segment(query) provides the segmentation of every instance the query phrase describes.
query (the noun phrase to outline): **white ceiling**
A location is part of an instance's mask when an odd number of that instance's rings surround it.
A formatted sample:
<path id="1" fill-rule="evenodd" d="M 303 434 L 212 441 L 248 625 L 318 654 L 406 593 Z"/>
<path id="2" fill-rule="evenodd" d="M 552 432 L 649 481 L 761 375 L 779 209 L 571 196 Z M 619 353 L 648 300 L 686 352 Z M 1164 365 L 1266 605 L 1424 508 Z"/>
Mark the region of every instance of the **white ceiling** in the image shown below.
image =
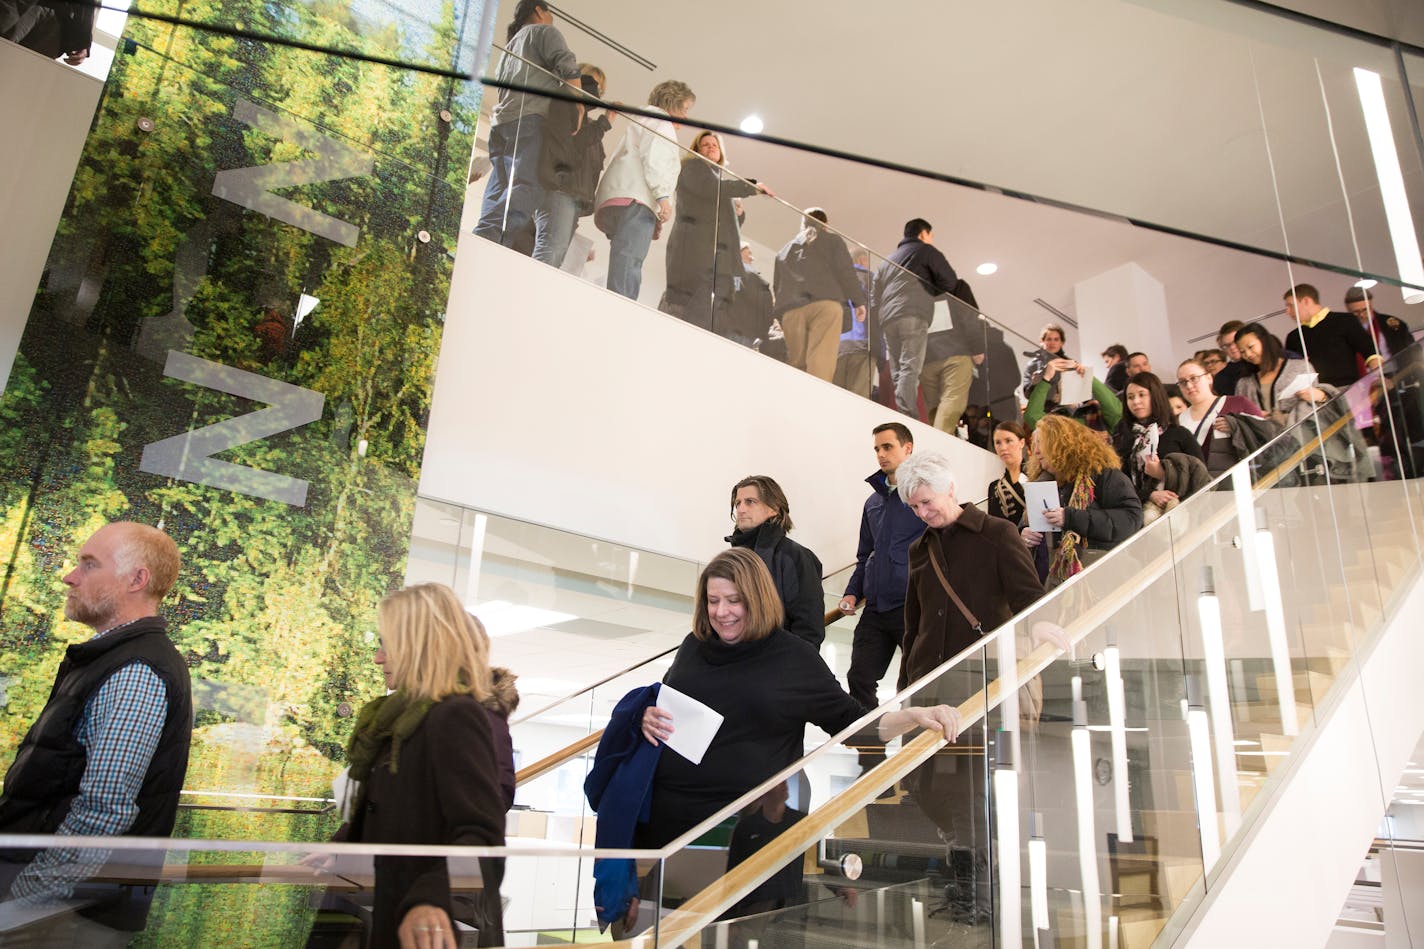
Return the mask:
<path id="1" fill-rule="evenodd" d="M 649 71 L 566 23 L 562 26 L 574 52 L 608 71 L 610 98 L 636 103 L 662 78 L 683 78 L 698 92 L 695 117 L 732 125 L 753 111 L 766 121 L 767 134 L 1243 244 L 1397 275 L 1350 67 L 1361 66 L 1383 74 L 1416 219 L 1424 222 L 1424 178 L 1391 54 L 1226 2 L 1187 5 L 1155 0 L 1019 0 L 1004 4 L 904 2 L 887 13 L 847 0 L 770 4 L 731 0 L 711 6 L 668 0 L 655 6 L 599 0 L 565 0 L 556 5 L 659 65 Z M 1283 289 L 1302 278 L 1320 283 L 1328 299 L 1340 296 L 1350 280 L 1112 220 L 756 141 L 738 141 L 729 148 L 737 172 L 766 181 L 794 206 L 824 205 L 841 231 L 883 253 L 894 248 L 903 220 L 921 215 L 935 224 L 936 239 L 959 270 L 993 259 L 1001 272 L 972 281 L 985 312 L 1031 338 L 1049 315 L 1032 301 L 1038 297 L 1072 315 L 1075 283 L 1134 260 L 1165 285 L 1174 338 L 1181 349 L 1225 320 L 1275 312 Z M 795 215 L 760 198 L 748 204 L 747 236 L 777 247 L 795 230 Z M 1359 25 L 1410 22 L 1403 0 L 1365 3 Z M 1397 289 L 1376 290 L 1384 309 L 1403 310 Z M 1413 77 L 1415 100 L 1424 101 L 1424 58 Z"/>

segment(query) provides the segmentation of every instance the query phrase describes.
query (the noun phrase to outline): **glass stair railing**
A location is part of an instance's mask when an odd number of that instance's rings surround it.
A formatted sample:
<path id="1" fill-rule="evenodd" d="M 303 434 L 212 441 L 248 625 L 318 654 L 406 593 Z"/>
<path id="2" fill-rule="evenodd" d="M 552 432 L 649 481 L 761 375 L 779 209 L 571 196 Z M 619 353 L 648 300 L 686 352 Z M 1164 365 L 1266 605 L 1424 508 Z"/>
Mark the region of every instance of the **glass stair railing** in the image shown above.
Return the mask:
<path id="1" fill-rule="evenodd" d="M 1142 946 L 1180 934 L 1207 890 L 1223 884 L 1222 868 L 1266 810 L 1281 779 L 1421 573 L 1422 450 L 1418 346 L 1387 363 L 1390 426 L 1380 454 L 1359 452 L 1349 400 L 1383 398 L 1377 379 L 1326 403 L 1201 492 L 1025 612 L 908 689 L 897 701 L 956 704 L 966 725 L 958 742 L 948 745 L 929 733 L 907 740 L 888 761 L 811 811 L 755 856 L 696 891 L 675 890 L 648 936 L 661 945 L 782 945 L 1029 945 L 1051 932 L 1057 945 Z M 808 853 L 805 903 L 751 916 L 725 916 L 759 885 Z M 771 778 L 661 852 L 666 873 L 676 881 L 701 832 L 743 810 L 807 761 Z M 812 761 L 855 732 L 850 728 L 807 757 Z M 909 795 L 877 798 L 898 782 Z"/>
<path id="2" fill-rule="evenodd" d="M 1330 402 L 1161 519 L 865 717 L 665 847 L 655 851 L 597 851 L 585 844 L 512 838 L 508 847 L 485 849 L 193 840 L 8 838 L 6 848 L 72 847 L 76 859 L 93 860 L 92 882 L 62 906 L 10 908 L 0 927 L 14 932 L 63 923 L 75 907 L 117 885 L 155 885 L 136 945 L 194 944 L 240 928 L 246 945 L 339 945 L 368 926 L 375 892 L 373 856 L 445 857 L 455 894 L 487 909 L 490 873 L 501 874 L 502 945 L 560 944 L 596 939 L 590 877 L 595 858 L 630 858 L 654 882 L 641 931 L 622 934 L 615 946 L 834 946 L 1031 945 L 1142 946 L 1175 938 L 1207 892 L 1228 882 L 1222 869 L 1265 812 L 1308 737 L 1326 723 L 1340 691 L 1421 575 L 1421 406 L 1417 346 L 1388 365 L 1393 438 L 1381 446 L 1385 465 L 1350 449 L 1352 416 Z M 838 777 L 802 818 L 730 869 L 724 842 L 708 832 L 754 807 L 776 811 L 763 797 L 818 762 Z M 842 745 L 881 713 L 902 703 L 956 705 L 963 729 L 953 744 L 929 732 L 892 741 L 886 761 L 861 777 Z M 777 874 L 796 878 L 787 906 L 758 899 L 757 888 Z M 489 927 L 482 936 L 462 929 L 462 945 L 494 938 Z"/>
<path id="3" fill-rule="evenodd" d="M 675 186 L 669 219 L 658 224 L 658 235 L 636 269 L 638 280 L 609 282 L 610 226 L 591 204 L 581 205 L 566 249 L 561 235 L 550 244 L 544 238 L 555 229 L 541 217 L 537 248 L 534 212 L 515 191 L 505 191 L 503 201 L 485 199 L 485 226 L 473 220 L 489 177 L 477 176 L 467 202 L 466 228 L 596 284 L 617 287 L 636 301 L 752 348 L 893 408 L 895 383 L 888 365 L 869 357 L 911 320 L 885 324 L 876 308 L 856 311 L 876 277 L 887 283 L 894 274 L 921 286 L 921 281 L 866 243 L 837 228 L 834 212 L 818 233 L 847 247 L 835 300 L 844 304 L 842 314 L 786 319 L 769 291 L 778 250 L 807 227 L 807 211 L 775 195 L 776 182 L 757 183 L 734 172 L 718 147 L 722 162 L 681 145 L 663 112 L 582 95 L 538 66 L 496 45 L 492 55 L 521 63 L 525 74 L 545 79 L 545 89 L 528 79 L 516 84 L 486 78 L 491 93 L 509 93 L 517 115 L 501 115 L 501 126 L 518 129 L 522 116 L 555 115 L 578 102 L 588 127 L 578 134 L 597 137 L 605 116 L 613 118 L 612 128 L 602 133 L 603 150 L 611 159 L 632 126 L 643 125 L 649 167 L 661 160 Z M 992 419 L 1017 418 L 1024 367 L 1040 345 L 980 310 L 968 283 L 960 283 L 954 297 L 928 291 L 937 297 L 919 396 L 910 384 L 907 411 L 953 434 L 957 427 L 949 420 L 969 405 L 977 407 L 965 419 L 966 433 L 987 449 L 992 439 Z M 498 146 L 501 167 L 523 163 L 543 139 L 515 132 L 510 146 Z M 476 150 L 475 173 L 488 170 L 489 156 Z M 947 391 L 961 385 L 963 401 L 945 400 Z M 951 357 L 981 357 L 975 365 L 947 362 Z M 1084 362 L 1093 367 L 1099 360 L 1083 355 Z M 839 344 L 829 338 L 846 334 Z"/>

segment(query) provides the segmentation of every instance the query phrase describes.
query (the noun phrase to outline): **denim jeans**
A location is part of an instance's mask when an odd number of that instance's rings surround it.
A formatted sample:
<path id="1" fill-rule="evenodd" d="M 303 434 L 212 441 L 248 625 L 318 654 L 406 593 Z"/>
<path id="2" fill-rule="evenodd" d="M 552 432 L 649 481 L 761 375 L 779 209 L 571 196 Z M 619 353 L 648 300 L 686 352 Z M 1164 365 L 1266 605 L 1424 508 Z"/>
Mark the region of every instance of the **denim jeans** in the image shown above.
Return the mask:
<path id="1" fill-rule="evenodd" d="M 607 283 L 608 289 L 634 300 L 638 299 L 644 260 L 650 248 L 657 221 L 653 212 L 647 207 L 635 203 L 602 212 L 612 221 Z"/>
<path id="2" fill-rule="evenodd" d="M 474 234 L 511 247 L 528 226 L 535 212 L 543 202 L 543 189 L 537 180 L 544 128 L 544 117 L 539 115 L 526 115 L 491 128 L 489 156 L 492 165 L 482 203 L 479 221 L 474 230 Z"/>
<path id="3" fill-rule="evenodd" d="M 903 318 L 890 321 L 884 325 L 884 333 L 889 353 L 889 360 L 895 391 L 896 406 L 901 413 L 918 418 L 917 395 L 921 372 L 925 357 L 929 324 L 913 318 Z"/>
<path id="4" fill-rule="evenodd" d="M 543 204 L 534 214 L 535 234 L 533 258 L 557 268 L 562 268 L 571 240 L 577 226 L 578 214 L 577 203 L 574 197 L 564 192 L 550 190 L 545 192 Z"/>

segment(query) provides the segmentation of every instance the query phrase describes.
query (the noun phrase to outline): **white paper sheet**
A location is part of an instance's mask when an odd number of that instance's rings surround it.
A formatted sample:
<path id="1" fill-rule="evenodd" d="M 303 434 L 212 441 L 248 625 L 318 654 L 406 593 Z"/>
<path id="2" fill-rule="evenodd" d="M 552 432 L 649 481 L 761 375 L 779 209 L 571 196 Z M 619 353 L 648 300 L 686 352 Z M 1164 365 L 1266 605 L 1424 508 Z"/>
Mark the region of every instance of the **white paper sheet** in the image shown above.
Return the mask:
<path id="1" fill-rule="evenodd" d="M 1044 518 L 1045 511 L 1062 507 L 1056 481 L 1032 481 L 1025 484 L 1025 494 L 1029 529 L 1039 532 L 1053 532 L 1062 529 L 1049 524 Z"/>
<path id="2" fill-rule="evenodd" d="M 1059 373 L 1057 377 L 1061 379 L 1060 397 L 1059 402 L 1064 405 L 1075 405 L 1093 399 L 1092 390 L 1093 373 L 1090 369 L 1081 376 L 1076 372 L 1069 372 Z"/>
<path id="3" fill-rule="evenodd" d="M 1277 395 L 1277 401 L 1297 395 L 1306 388 L 1315 386 L 1319 373 L 1301 373 L 1292 380 L 1288 386 Z"/>
<path id="4" fill-rule="evenodd" d="M 673 734 L 665 741 L 667 747 L 698 765 L 721 725 L 724 717 L 708 706 L 663 683 L 660 688 L 656 706 L 672 715 Z"/>

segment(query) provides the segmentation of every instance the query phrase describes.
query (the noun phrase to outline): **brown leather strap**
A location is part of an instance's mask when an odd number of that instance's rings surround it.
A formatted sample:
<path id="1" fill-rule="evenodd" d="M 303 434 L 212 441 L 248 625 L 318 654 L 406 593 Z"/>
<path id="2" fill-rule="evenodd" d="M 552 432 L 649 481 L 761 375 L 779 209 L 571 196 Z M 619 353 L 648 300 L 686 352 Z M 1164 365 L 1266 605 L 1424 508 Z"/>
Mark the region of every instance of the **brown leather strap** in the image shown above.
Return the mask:
<path id="1" fill-rule="evenodd" d="M 944 569 L 940 566 L 939 546 L 936 538 L 932 536 L 925 538 L 929 548 L 930 562 L 939 581 L 951 599 L 974 631 L 979 634 L 983 634 L 982 626 L 974 615 L 966 606 L 947 579 Z"/>

